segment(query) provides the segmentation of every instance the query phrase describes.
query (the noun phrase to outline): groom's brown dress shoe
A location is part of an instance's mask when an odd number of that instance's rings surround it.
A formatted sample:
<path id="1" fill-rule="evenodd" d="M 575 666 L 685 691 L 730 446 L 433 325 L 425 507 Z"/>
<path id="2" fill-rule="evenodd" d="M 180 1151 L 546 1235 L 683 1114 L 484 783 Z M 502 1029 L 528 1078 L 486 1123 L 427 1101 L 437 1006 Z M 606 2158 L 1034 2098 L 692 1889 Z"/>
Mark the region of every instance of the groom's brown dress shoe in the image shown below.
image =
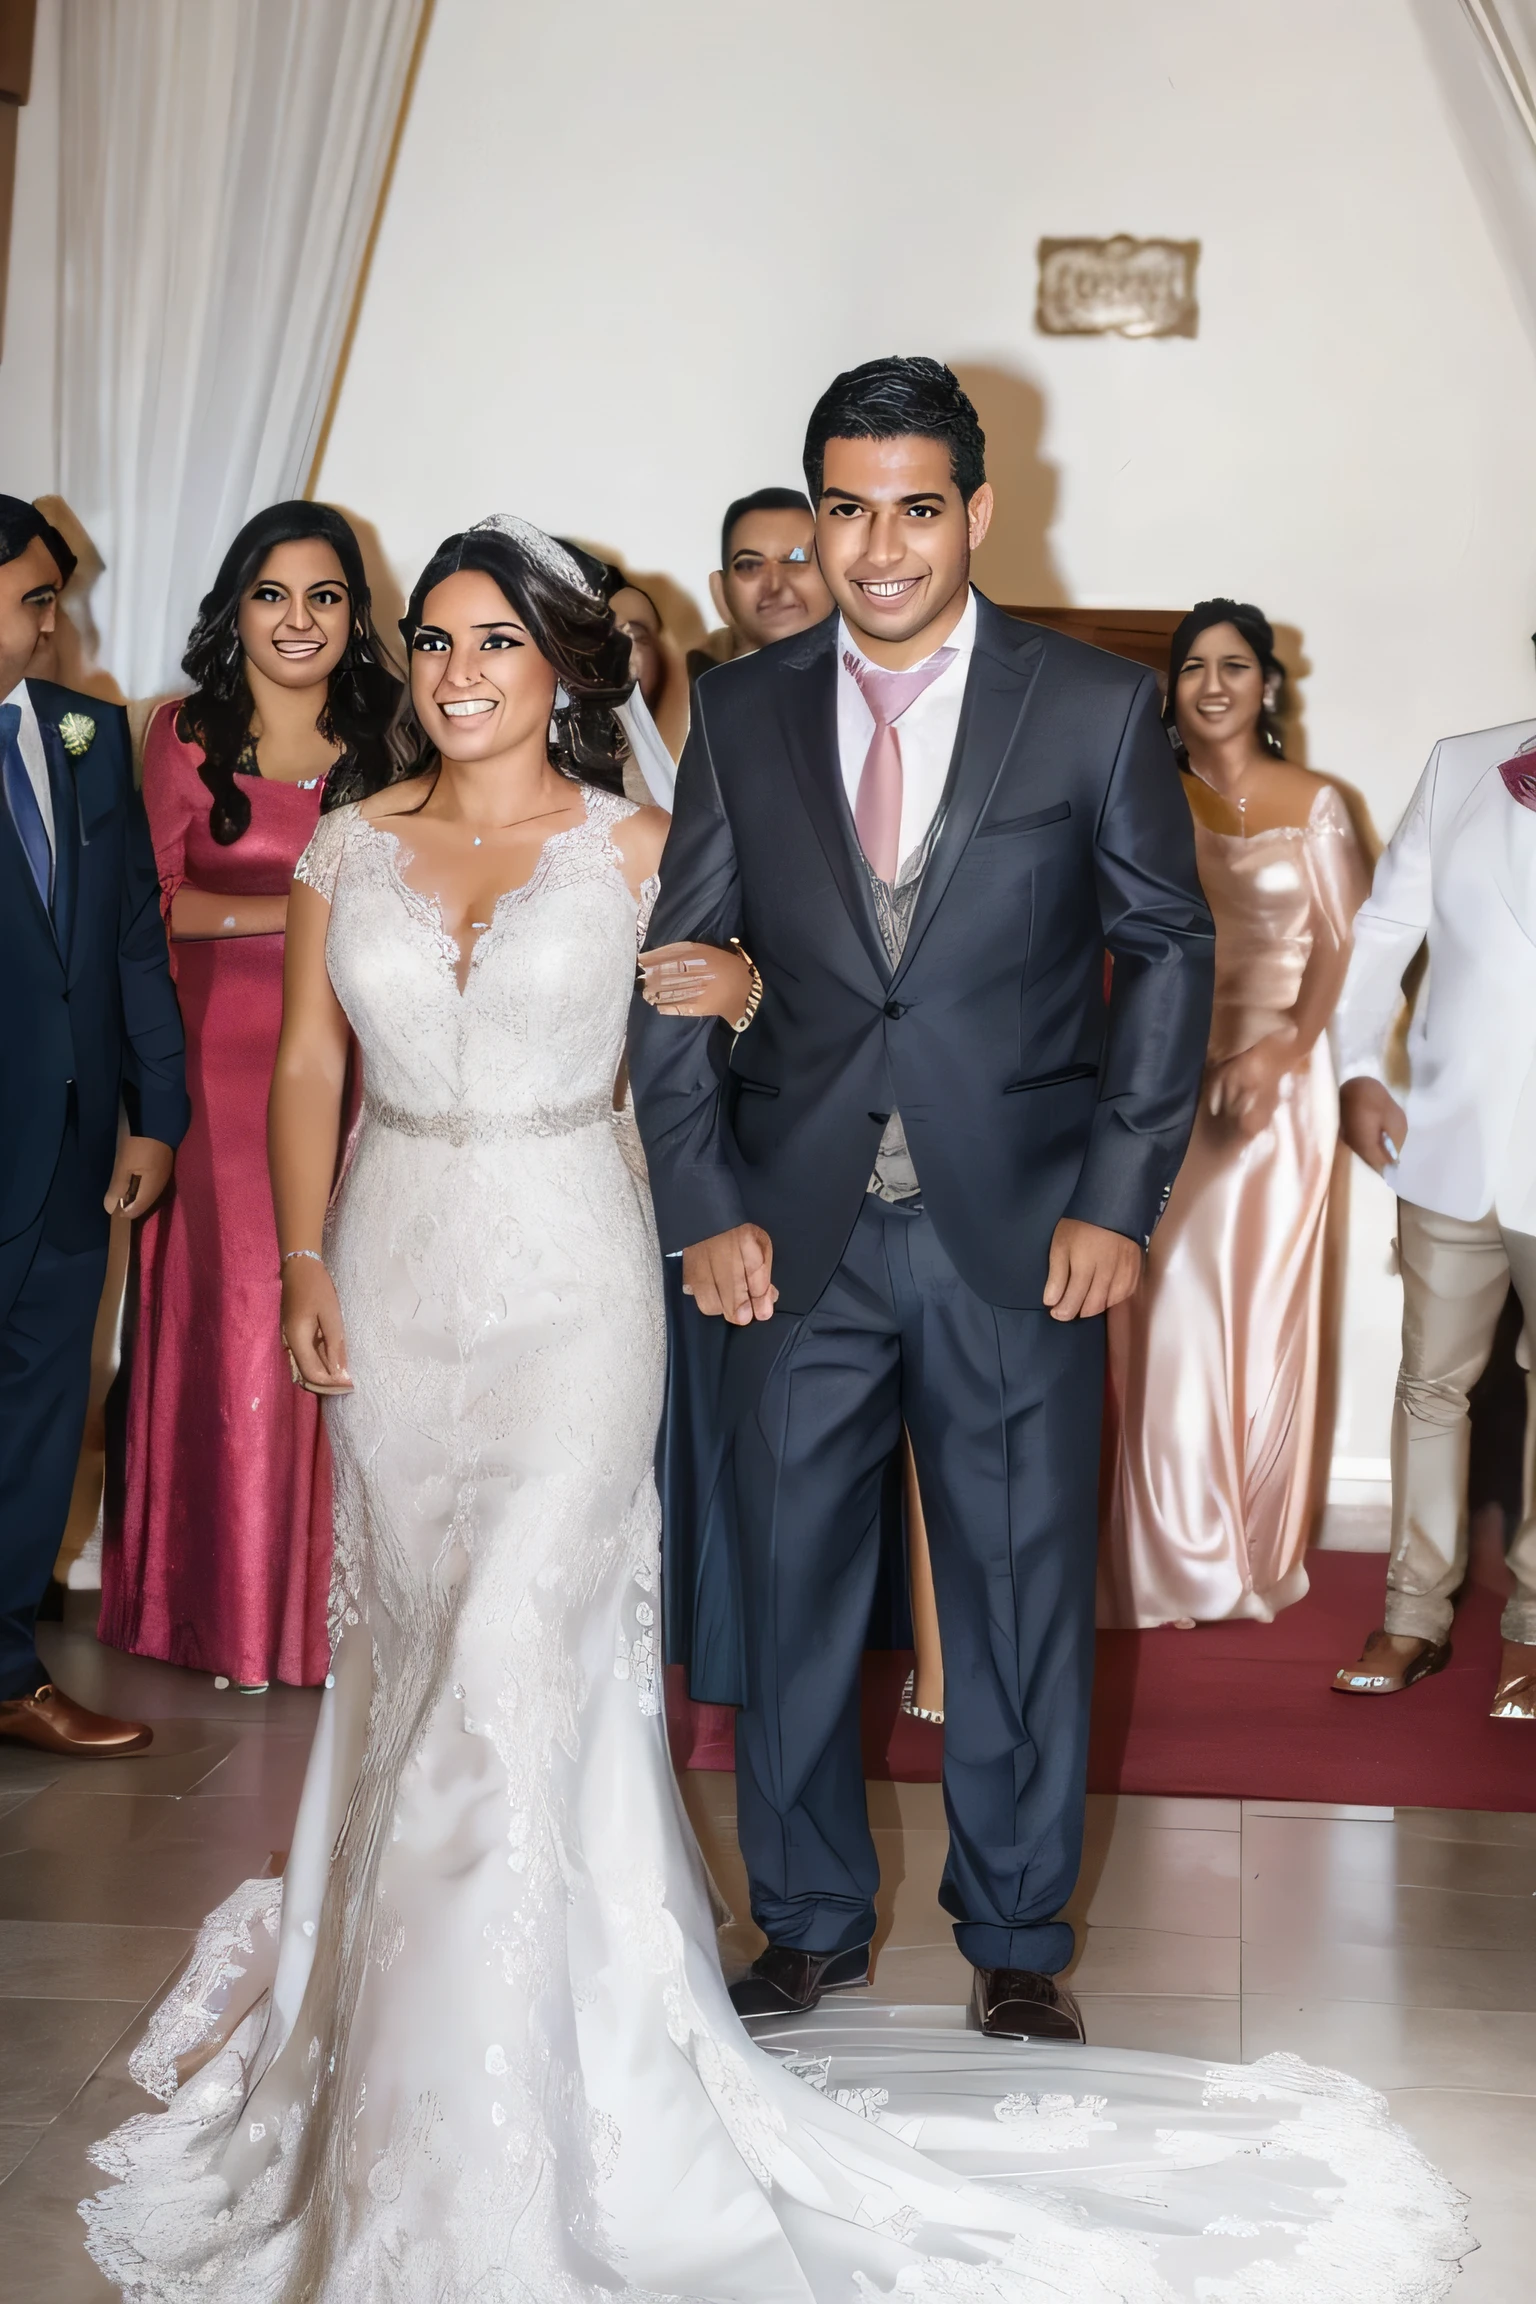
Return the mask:
<path id="1" fill-rule="evenodd" d="M 805 2013 L 814 2008 L 825 1993 L 856 1988 L 869 1982 L 869 1944 L 830 1954 L 820 1954 L 770 1943 L 743 1978 L 730 1987 L 730 1999 L 741 2017 Z"/>
<path id="2" fill-rule="evenodd" d="M 50 1753 L 80 1757 L 117 1757 L 142 1751 L 152 1743 L 152 1730 L 146 1725 L 99 1715 L 74 1702 L 51 1683 L 45 1683 L 32 1694 L 0 1702 L 0 1738 L 26 1743 Z"/>
<path id="3" fill-rule="evenodd" d="M 989 2036 L 1024 2040 L 1084 2042 L 1085 2036 L 1082 2017 L 1074 1996 L 1053 1977 L 1027 1970 L 976 1968 L 971 2003 L 979 2029 Z"/>

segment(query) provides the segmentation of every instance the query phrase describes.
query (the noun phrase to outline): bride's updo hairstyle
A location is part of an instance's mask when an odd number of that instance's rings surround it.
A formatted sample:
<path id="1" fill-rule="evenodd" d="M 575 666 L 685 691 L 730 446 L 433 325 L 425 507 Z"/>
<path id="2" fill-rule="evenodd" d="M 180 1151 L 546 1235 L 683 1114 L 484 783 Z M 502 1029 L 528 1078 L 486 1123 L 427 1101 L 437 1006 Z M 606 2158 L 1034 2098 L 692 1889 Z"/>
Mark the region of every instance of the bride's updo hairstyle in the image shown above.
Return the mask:
<path id="1" fill-rule="evenodd" d="M 444 540 L 421 573 L 399 624 L 408 658 L 424 619 L 425 602 L 436 585 L 463 569 L 488 573 L 557 677 L 561 693 L 551 719 L 549 762 L 567 776 L 622 797 L 626 740 L 615 711 L 630 695 L 629 646 L 602 594 L 598 564 L 558 543 L 532 524 L 508 515 L 499 515 Z M 394 781 L 428 773 L 438 765 L 438 755 L 415 714 L 408 679 L 389 738 Z"/>

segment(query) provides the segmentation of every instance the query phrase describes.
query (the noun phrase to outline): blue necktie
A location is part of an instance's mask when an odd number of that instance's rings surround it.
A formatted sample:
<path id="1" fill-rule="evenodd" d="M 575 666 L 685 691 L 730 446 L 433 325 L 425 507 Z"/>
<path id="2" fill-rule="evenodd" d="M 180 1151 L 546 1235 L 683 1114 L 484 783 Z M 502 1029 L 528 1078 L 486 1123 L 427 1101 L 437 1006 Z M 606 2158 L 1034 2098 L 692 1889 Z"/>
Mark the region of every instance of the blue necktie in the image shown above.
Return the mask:
<path id="1" fill-rule="evenodd" d="M 20 707 L 11 703 L 0 704 L 0 761 L 7 804 L 43 906 L 51 912 L 51 890 L 53 874 L 52 851 L 36 794 L 19 746 Z"/>

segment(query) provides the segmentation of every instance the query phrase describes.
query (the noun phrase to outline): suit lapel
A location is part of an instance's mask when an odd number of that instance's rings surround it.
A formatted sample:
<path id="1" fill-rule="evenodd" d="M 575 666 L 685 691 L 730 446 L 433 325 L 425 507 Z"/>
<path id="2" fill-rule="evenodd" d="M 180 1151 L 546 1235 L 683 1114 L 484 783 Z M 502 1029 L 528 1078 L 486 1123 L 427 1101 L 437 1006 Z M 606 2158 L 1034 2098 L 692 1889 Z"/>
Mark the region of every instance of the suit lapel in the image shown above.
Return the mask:
<path id="1" fill-rule="evenodd" d="M 13 880 L 24 889 L 23 901 L 29 904 L 55 952 L 64 959 L 53 915 L 38 889 L 26 852 L 5 801 L 0 797 L 0 847 Z M 62 756 L 62 743 L 55 725 L 46 717 L 47 707 L 38 691 L 41 684 L 28 680 L 25 685 L 37 720 L 46 759 L 55 820 L 54 888 L 58 887 L 59 818 L 61 807 L 55 763 L 55 747 Z M 72 793 L 68 804 L 73 807 Z"/>
<path id="2" fill-rule="evenodd" d="M 943 820 L 916 902 L 904 950 L 893 983 L 904 975 L 971 839 L 1021 727 L 1044 649 L 1040 632 L 1014 622 L 978 594 L 978 625 L 945 796 Z"/>
<path id="3" fill-rule="evenodd" d="M 800 795 L 847 911 L 883 985 L 891 971 L 842 782 L 837 729 L 835 617 L 818 628 L 809 646 L 786 661 L 786 677 L 779 685 L 778 708 L 792 770 Z"/>
<path id="4" fill-rule="evenodd" d="M 39 925 L 51 948 L 57 953 L 57 943 L 52 920 L 39 892 L 32 869 L 4 798 L 0 793 L 0 873 L 8 877 L 14 889 L 13 901 L 30 906 Z"/>
<path id="5" fill-rule="evenodd" d="M 38 709 L 38 723 L 48 764 L 54 822 L 54 870 L 53 927 L 63 960 L 68 964 L 77 909 L 80 850 L 79 801 L 74 772 L 56 722 Z"/>

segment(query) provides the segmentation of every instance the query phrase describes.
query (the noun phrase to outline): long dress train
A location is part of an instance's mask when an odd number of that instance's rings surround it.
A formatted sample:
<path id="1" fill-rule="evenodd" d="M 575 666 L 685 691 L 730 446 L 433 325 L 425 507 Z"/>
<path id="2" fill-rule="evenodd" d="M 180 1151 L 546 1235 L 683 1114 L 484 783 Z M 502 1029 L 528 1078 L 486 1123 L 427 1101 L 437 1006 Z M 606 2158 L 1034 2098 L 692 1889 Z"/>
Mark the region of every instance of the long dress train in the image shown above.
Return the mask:
<path id="1" fill-rule="evenodd" d="M 912 2304 L 1296 2304 L 1347 2293 L 1359 2304 L 1431 2304 L 1466 2244 L 1455 2197 L 1360 2086 L 1274 2056 L 1251 2068 L 979 2040 L 949 2011 L 858 2008 L 752 2041 L 732 2011 L 718 1965 L 709 1885 L 669 1768 L 657 1682 L 657 1510 L 651 1467 L 662 1375 L 659 1268 L 649 1211 L 620 1147 L 610 1102 L 633 972 L 637 913 L 608 834 L 627 804 L 589 792 L 585 824 L 551 839 L 529 886 L 501 900 L 458 991 L 455 948 L 433 904 L 407 886 L 400 839 L 345 809 L 323 820 L 300 874 L 330 898 L 329 968 L 365 1054 L 366 1114 L 329 1237 L 356 1389 L 330 1406 L 337 1475 L 337 1647 L 285 1880 L 249 1883 L 214 1917 L 134 2061 L 170 2108 L 128 2121 L 94 2155 L 120 2181 L 83 2206 L 96 2262 L 140 2304 L 845 2304 L 894 2295 Z"/>

